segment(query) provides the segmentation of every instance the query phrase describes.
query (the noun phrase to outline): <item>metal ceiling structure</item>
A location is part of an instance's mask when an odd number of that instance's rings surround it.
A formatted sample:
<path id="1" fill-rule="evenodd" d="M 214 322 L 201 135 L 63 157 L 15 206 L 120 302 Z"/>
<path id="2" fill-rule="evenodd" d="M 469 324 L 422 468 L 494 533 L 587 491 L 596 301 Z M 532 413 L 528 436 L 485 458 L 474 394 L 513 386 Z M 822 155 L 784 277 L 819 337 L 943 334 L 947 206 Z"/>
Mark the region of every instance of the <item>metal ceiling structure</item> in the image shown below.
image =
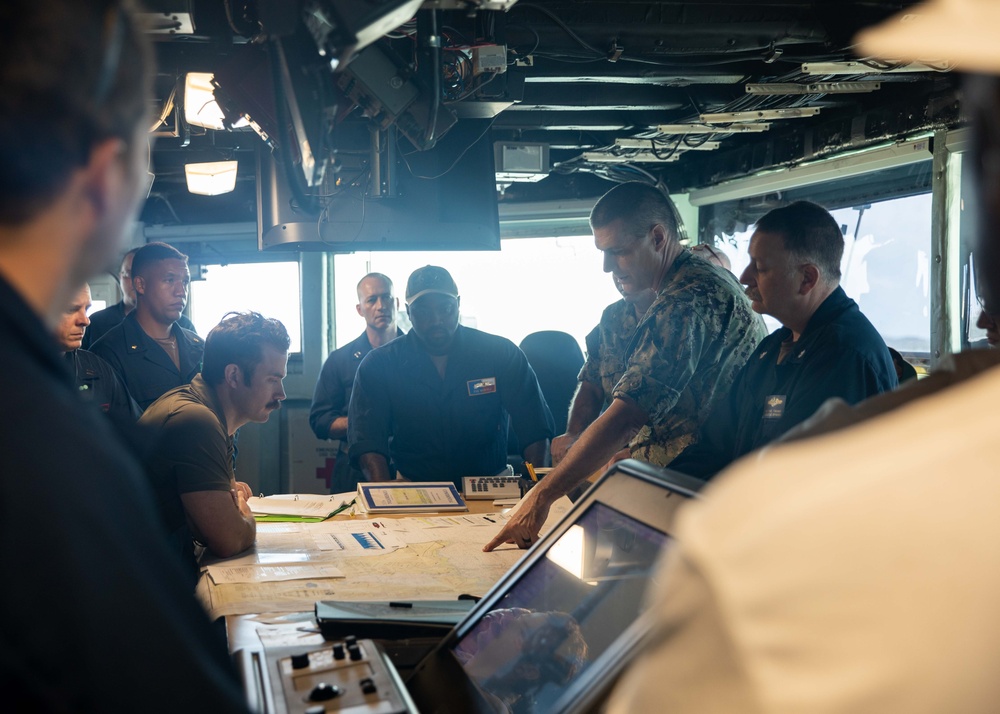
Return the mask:
<path id="1" fill-rule="evenodd" d="M 409 1 L 152 0 L 146 3 L 156 24 L 160 124 L 152 153 L 153 190 L 141 217 L 148 224 L 176 225 L 256 221 L 257 154 L 272 151 L 253 129 L 215 130 L 191 126 L 184 120 L 181 96 L 187 72 L 214 73 L 231 117 L 244 113 L 277 127 L 270 139 L 295 138 L 298 160 L 315 153 L 316 170 L 305 181 L 319 198 L 347 188 L 376 194 L 390 169 L 376 158 L 396 151 L 403 159 L 430 148 L 457 124 L 482 125 L 497 147 L 500 205 L 588 199 L 606 191 L 612 181 L 636 179 L 661 184 L 674 193 L 701 189 L 769 169 L 788 167 L 851 150 L 890 144 L 915 133 L 957 126 L 961 121 L 956 77 L 945 66 L 892 64 L 855 57 L 850 46 L 856 31 L 911 6 L 914 2 L 758 0 L 635 1 L 557 0 L 449 0 Z M 239 160 L 236 190 L 218 197 L 188 194 L 183 174 L 186 162 Z M 363 23 L 374 17 L 402 17 L 408 18 L 388 31 L 373 22 L 379 37 L 365 46 L 338 38 L 338 24 Z M 284 96 L 286 108 L 269 117 Z"/>

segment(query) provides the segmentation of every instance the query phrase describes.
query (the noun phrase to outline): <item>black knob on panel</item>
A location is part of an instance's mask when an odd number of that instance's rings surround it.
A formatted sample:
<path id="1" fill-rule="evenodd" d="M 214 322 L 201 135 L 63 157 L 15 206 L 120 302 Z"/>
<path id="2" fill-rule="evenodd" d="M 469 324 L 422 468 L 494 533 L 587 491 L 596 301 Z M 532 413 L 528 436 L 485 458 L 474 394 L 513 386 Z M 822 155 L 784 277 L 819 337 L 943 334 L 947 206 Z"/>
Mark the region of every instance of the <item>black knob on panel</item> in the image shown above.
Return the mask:
<path id="1" fill-rule="evenodd" d="M 345 652 L 343 644 L 337 644 L 333 646 L 333 655 L 335 660 L 341 660 L 345 658 Z"/>
<path id="2" fill-rule="evenodd" d="M 310 658 L 309 653 L 301 653 L 299 654 L 292 655 L 291 660 L 292 668 L 297 670 L 309 667 L 310 663 Z"/>
<path id="3" fill-rule="evenodd" d="M 357 637 L 352 635 L 345 637 L 344 643 L 349 647 L 357 643 Z"/>
<path id="4" fill-rule="evenodd" d="M 360 647 L 355 644 L 348 646 L 348 651 L 351 661 L 357 661 L 362 659 L 362 653 Z"/>
<path id="5" fill-rule="evenodd" d="M 325 683 L 320 683 L 314 687 L 309 696 L 309 701 L 327 701 L 335 698 L 341 695 L 342 691 L 339 687 Z"/>
<path id="6" fill-rule="evenodd" d="M 361 689 L 364 694 L 372 694 L 377 692 L 377 688 L 374 682 L 371 678 L 365 678 L 359 682 Z"/>

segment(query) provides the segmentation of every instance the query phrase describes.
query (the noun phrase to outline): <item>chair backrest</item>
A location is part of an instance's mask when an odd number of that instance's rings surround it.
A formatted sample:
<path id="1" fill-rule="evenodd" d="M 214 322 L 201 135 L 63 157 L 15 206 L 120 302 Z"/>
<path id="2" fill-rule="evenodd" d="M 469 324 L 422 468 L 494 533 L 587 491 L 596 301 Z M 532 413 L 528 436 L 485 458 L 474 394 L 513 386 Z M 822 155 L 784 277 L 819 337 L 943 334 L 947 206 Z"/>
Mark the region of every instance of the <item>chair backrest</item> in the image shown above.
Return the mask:
<path id="1" fill-rule="evenodd" d="M 540 331 L 528 335 L 520 342 L 520 347 L 536 374 L 541 390 L 555 422 L 556 436 L 565 432 L 569 406 L 577 385 L 577 378 L 584 361 L 584 356 L 575 338 L 567 333 L 559 331 Z"/>

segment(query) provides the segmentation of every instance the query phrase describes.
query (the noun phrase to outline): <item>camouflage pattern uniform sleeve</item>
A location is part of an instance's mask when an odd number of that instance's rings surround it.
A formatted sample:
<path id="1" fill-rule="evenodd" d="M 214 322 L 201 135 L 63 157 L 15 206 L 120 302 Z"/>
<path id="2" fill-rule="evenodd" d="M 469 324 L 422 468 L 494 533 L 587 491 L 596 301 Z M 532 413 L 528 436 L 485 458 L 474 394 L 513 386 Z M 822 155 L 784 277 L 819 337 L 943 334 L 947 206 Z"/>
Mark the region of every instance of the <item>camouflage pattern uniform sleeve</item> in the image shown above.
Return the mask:
<path id="1" fill-rule="evenodd" d="M 697 438 L 698 431 L 714 405 L 731 387 L 736 376 L 762 337 L 758 320 L 741 288 L 732 275 L 684 253 L 676 261 L 654 303 L 643 317 L 628 346 L 626 371 L 613 390 L 613 397 L 630 399 L 648 413 L 650 419 L 629 445 L 633 457 L 661 466 L 666 465 Z"/>

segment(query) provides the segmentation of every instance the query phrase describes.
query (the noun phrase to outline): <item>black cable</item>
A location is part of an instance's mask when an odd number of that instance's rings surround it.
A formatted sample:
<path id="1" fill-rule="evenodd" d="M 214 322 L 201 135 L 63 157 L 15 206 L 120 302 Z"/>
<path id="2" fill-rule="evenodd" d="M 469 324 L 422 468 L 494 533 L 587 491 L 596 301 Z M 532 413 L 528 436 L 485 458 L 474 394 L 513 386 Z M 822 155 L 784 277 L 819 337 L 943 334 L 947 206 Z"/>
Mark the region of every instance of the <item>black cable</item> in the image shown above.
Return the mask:
<path id="1" fill-rule="evenodd" d="M 666 161 L 671 159 L 676 154 L 679 149 L 681 144 L 684 140 L 684 135 L 681 135 L 676 142 L 672 149 L 668 152 L 662 155 L 654 142 L 651 143 L 652 152 L 657 159 L 661 161 Z"/>
<path id="2" fill-rule="evenodd" d="M 522 8 L 533 9 L 547 16 L 561 28 L 565 31 L 567 35 L 585 49 L 589 50 L 604 59 L 606 59 L 606 53 L 592 46 L 580 37 L 560 18 L 548 8 L 535 4 L 522 2 L 515 5 L 507 12 L 509 13 Z"/>
<path id="3" fill-rule="evenodd" d="M 438 33 L 437 10 L 424 10 L 418 12 L 417 21 L 420 64 L 417 66 L 423 79 L 429 79 L 431 100 L 429 109 L 428 122 L 421 148 L 427 149 L 433 147 L 437 139 L 436 135 L 437 119 L 441 104 L 441 38 Z"/>
<path id="4" fill-rule="evenodd" d="M 509 23 L 507 26 L 508 30 L 512 27 L 520 27 L 526 29 L 534 35 L 535 41 L 531 50 L 521 55 L 523 58 L 533 54 L 537 51 L 540 44 L 540 37 L 537 31 L 532 27 L 518 23 Z"/>
<path id="5" fill-rule="evenodd" d="M 479 135 L 467 146 L 461 151 L 457 157 L 447 169 L 439 174 L 432 176 L 421 175 L 414 172 L 406 156 L 416 153 L 415 151 L 408 154 L 399 149 L 399 154 L 410 173 L 415 178 L 429 180 L 435 180 L 442 177 L 451 171 L 474 145 L 480 141 L 491 128 L 496 120 L 495 116 Z M 397 137 L 397 148 L 398 146 L 398 135 Z"/>

